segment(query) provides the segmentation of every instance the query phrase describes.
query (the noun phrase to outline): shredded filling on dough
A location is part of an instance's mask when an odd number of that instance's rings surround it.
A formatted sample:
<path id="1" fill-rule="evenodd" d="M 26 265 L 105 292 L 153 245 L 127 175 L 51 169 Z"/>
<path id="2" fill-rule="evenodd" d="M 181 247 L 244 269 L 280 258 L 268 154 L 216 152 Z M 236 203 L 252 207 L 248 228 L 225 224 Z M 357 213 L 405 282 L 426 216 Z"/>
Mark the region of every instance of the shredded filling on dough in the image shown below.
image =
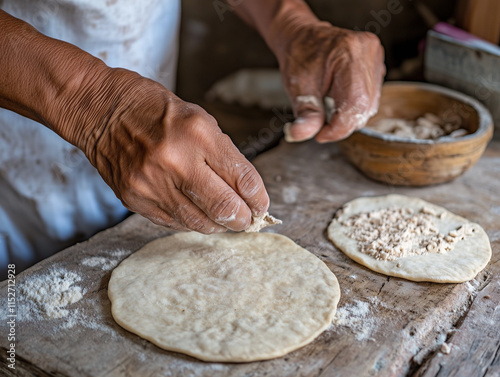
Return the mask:
<path id="1" fill-rule="evenodd" d="M 357 241 L 360 251 L 378 260 L 391 261 L 408 256 L 435 253 L 443 254 L 452 250 L 457 241 L 462 240 L 467 236 L 471 235 L 475 230 L 473 225 L 467 223 L 446 234 L 440 233 L 434 219 L 441 218 L 446 214 L 444 212 L 438 215 L 432 208 L 424 207 L 416 213 L 410 208 L 389 208 L 359 213 L 345 220 L 341 224 L 348 229 L 347 236 Z"/>

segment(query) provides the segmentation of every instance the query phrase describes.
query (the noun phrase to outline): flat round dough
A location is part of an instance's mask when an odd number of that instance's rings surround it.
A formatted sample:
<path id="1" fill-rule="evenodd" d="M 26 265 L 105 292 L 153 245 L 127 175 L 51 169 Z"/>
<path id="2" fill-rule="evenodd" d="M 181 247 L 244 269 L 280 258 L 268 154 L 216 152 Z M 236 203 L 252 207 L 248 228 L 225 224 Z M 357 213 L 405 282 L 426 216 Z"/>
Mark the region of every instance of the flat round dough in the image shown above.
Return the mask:
<path id="1" fill-rule="evenodd" d="M 151 242 L 125 260 L 113 271 L 109 284 L 108 293 L 112 303 L 112 315 L 119 325 L 165 349 L 187 354 L 206 361 L 231 362 L 246 362 L 280 357 L 309 343 L 328 327 L 333 319 L 340 296 L 340 290 L 336 277 L 320 259 L 282 235 L 263 233 L 216 234 L 208 236 L 192 232 L 177 234 Z"/>
<path id="2" fill-rule="evenodd" d="M 445 283 L 456 283 L 463 282 L 473 279 L 481 270 L 485 268 L 491 258 L 491 247 L 487 234 L 480 226 L 452 213 L 445 209 L 417 198 L 393 194 L 379 197 L 362 197 L 349 202 L 340 209 L 328 228 L 328 236 L 335 246 L 355 261 L 374 271 L 391 276 L 399 277 L 414 281 L 423 281 Z M 348 229 L 341 224 L 346 220 L 359 213 L 388 208 L 410 208 L 416 212 L 421 211 L 424 207 L 429 208 L 438 214 L 445 213 L 441 218 L 435 217 L 434 221 L 440 233 L 446 234 L 455 229 L 465 224 L 471 224 L 474 228 L 474 233 L 464 239 L 457 242 L 453 249 L 444 254 L 434 253 L 402 257 L 391 261 L 380 260 L 361 252 L 357 241 L 347 236 Z"/>

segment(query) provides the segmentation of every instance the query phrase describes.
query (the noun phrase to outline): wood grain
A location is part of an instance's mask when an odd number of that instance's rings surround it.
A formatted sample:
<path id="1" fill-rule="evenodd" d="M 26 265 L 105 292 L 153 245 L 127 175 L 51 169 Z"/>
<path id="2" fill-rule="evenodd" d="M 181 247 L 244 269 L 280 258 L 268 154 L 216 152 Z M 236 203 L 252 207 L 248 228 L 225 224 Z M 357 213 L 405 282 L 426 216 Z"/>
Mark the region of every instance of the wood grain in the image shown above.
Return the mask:
<path id="1" fill-rule="evenodd" d="M 99 256 L 109 258 L 112 251 L 122 250 L 120 260 L 150 241 L 170 233 L 137 215 L 83 243 L 70 247 L 17 276 L 18 285 L 34 276 L 45 274 L 52 268 L 61 268 L 78 273 L 83 279 L 77 284 L 85 290 L 83 299 L 68 307 L 70 316 L 58 319 L 25 320 L 18 323 L 17 353 L 23 360 L 23 375 L 87 377 L 116 376 L 372 376 L 459 376 L 476 376 L 478 370 L 492 377 L 500 373 L 498 354 L 500 331 L 498 324 L 498 289 L 500 282 L 500 139 L 492 142 L 481 160 L 467 173 L 448 184 L 423 188 L 398 188 L 377 183 L 366 178 L 346 162 L 335 145 L 318 145 L 313 141 L 301 144 L 282 144 L 257 158 L 255 164 L 265 180 L 272 202 L 270 212 L 283 220 L 284 224 L 268 230 L 286 235 L 321 258 L 336 275 L 341 286 L 342 295 L 338 314 L 351 312 L 353 316 L 339 320 L 312 343 L 284 357 L 268 361 L 243 364 L 205 363 L 184 355 L 165 351 L 119 327 L 112 319 L 107 291 L 110 272 L 83 264 L 85 258 Z M 335 212 L 343 203 L 359 196 L 388 194 L 392 192 L 420 197 L 442 206 L 483 226 L 489 235 L 493 250 L 493 260 L 477 278 L 466 284 L 440 284 L 411 282 L 374 273 L 350 260 L 328 241 L 325 230 Z M 453 345 L 449 356 L 436 351 L 445 340 Z M 6 281 L 0 284 L 0 297 L 6 298 Z M 4 354 L 7 347 L 6 336 L 1 336 L 0 343 Z M 0 333 L 6 334 L 7 328 L 4 320 L 0 325 Z M 70 318 L 78 319 L 68 328 Z M 24 367 L 28 362 L 33 368 Z"/>

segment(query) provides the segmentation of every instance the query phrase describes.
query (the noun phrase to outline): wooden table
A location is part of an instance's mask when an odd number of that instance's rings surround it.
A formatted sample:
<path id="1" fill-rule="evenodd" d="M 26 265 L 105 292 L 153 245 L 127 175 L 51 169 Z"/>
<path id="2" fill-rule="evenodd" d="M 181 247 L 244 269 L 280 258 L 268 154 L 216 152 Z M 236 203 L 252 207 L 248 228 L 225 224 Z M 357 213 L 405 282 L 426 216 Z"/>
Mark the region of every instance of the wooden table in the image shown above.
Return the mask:
<path id="1" fill-rule="evenodd" d="M 365 178 L 345 161 L 334 145 L 319 145 L 314 142 L 292 145 L 282 144 L 253 161 L 264 178 L 271 198 L 271 213 L 282 219 L 284 223 L 269 230 L 286 235 L 321 258 L 336 275 L 341 286 L 342 296 L 335 324 L 312 343 L 284 357 L 269 361 L 240 364 L 205 363 L 184 355 L 165 351 L 119 327 L 111 317 L 107 288 L 111 267 L 88 265 L 89 257 L 102 257 L 101 261 L 117 262 L 150 241 L 170 233 L 135 214 L 117 226 L 100 233 L 88 241 L 62 251 L 17 276 L 17 285 L 56 268 L 75 272 L 83 279 L 76 284 L 84 289 L 83 299 L 67 307 L 69 316 L 58 319 L 21 320 L 17 325 L 17 369 L 14 375 L 3 362 L 0 366 L 0 375 L 37 376 L 274 376 L 500 376 L 500 187 L 500 139 L 491 143 L 479 163 L 463 176 L 450 183 L 426 188 L 397 188 L 377 183 Z M 493 250 L 492 262 L 473 280 L 463 284 L 416 283 L 375 273 L 353 262 L 336 249 L 326 237 L 325 230 L 335 212 L 344 202 L 360 196 L 387 194 L 392 192 L 421 197 L 482 225 L 489 235 Z M 0 324 L 2 354 L 4 358 L 8 347 L 6 320 Z M 6 281 L 1 286 L 2 305 L 6 306 Z M 452 346 L 449 354 L 441 353 L 443 341 Z M 28 305 L 18 293 L 19 310 Z"/>

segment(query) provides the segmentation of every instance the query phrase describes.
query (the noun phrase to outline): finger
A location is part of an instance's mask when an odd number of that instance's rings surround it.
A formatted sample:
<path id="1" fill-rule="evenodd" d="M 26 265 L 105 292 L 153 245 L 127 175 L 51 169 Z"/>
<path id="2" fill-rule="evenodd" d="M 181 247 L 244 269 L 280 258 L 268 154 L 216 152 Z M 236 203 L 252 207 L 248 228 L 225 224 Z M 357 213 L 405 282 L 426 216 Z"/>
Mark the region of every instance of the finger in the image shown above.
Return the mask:
<path id="1" fill-rule="evenodd" d="M 176 221 L 164 211 L 160 208 L 154 204 L 149 201 L 143 200 L 136 200 L 134 208 L 127 208 L 133 212 L 139 213 L 148 219 L 152 222 L 157 225 L 163 226 L 174 230 L 185 231 L 190 230 Z"/>
<path id="2" fill-rule="evenodd" d="M 126 205 L 131 211 L 137 212 L 150 220 L 155 224 L 164 226 L 172 229 L 186 231 L 191 230 L 206 234 L 224 232 L 228 229 L 218 224 L 213 221 L 190 200 L 175 187 L 164 182 L 157 182 L 158 186 L 155 188 L 163 193 L 160 201 L 157 195 L 152 195 L 150 191 L 151 185 L 144 184 L 143 180 L 135 180 L 134 188 L 129 190 L 125 198 L 126 203 L 134 203 L 130 206 Z M 125 204 L 125 200 L 121 201 Z"/>
<path id="3" fill-rule="evenodd" d="M 209 218 L 217 224 L 235 231 L 240 231 L 249 227 L 251 222 L 252 213 L 249 207 L 237 193 L 219 176 L 207 165 L 202 168 L 198 168 L 193 177 L 185 180 L 180 188 L 181 192 L 188 198 Z"/>
<path id="4" fill-rule="evenodd" d="M 316 135 L 316 140 L 321 143 L 337 141 L 344 139 L 351 135 L 352 132 L 363 127 L 367 121 L 373 114 L 360 112 L 357 110 L 352 108 L 346 111 L 338 111 L 332 118 L 330 123 L 324 126 L 322 130 Z"/>
<path id="5" fill-rule="evenodd" d="M 174 221 L 180 224 L 186 229 L 206 234 L 225 232 L 227 228 L 215 222 L 211 219 L 194 203 L 180 191 L 175 189 L 171 192 L 171 200 L 162 204 L 157 203 L 156 205 L 165 212 L 171 213 Z"/>
<path id="6" fill-rule="evenodd" d="M 312 95 L 298 95 L 292 98 L 292 105 L 297 119 L 292 123 L 287 123 L 284 128 L 285 138 L 286 142 L 298 142 L 307 140 L 312 138 L 317 134 L 324 124 L 325 120 L 325 112 L 321 95 L 317 92 Z"/>
<path id="7" fill-rule="evenodd" d="M 366 49 L 365 55 L 372 58 L 367 60 L 361 59 L 354 59 L 334 73 L 329 95 L 335 98 L 337 106 L 336 112 L 328 124 L 317 134 L 316 139 L 320 142 L 336 141 L 349 136 L 352 132 L 365 126 L 369 118 L 377 112 L 381 86 L 385 72 L 385 67 L 383 63 L 384 53 L 379 40 L 375 35 L 368 33 L 360 33 L 363 42 L 362 46 Z"/>
<path id="8" fill-rule="evenodd" d="M 227 135 L 221 133 L 216 139 L 213 152 L 206 156 L 206 162 L 213 172 L 240 197 L 251 211 L 250 215 L 261 216 L 268 210 L 269 204 L 269 197 L 261 177 L 255 168 L 238 150 Z M 219 157 L 224 155 L 224 159 Z"/>
<path id="9" fill-rule="evenodd" d="M 316 136 L 317 142 L 328 142 L 340 140 L 349 136 L 352 132 L 365 126 L 368 119 L 376 113 L 376 107 L 372 104 L 376 98 L 377 91 L 373 86 L 373 79 L 370 73 L 362 77 L 363 68 L 355 67 L 347 68 L 335 75 L 330 94 L 336 101 L 336 108 L 329 121 Z M 356 75 L 357 71 L 360 74 Z"/>

